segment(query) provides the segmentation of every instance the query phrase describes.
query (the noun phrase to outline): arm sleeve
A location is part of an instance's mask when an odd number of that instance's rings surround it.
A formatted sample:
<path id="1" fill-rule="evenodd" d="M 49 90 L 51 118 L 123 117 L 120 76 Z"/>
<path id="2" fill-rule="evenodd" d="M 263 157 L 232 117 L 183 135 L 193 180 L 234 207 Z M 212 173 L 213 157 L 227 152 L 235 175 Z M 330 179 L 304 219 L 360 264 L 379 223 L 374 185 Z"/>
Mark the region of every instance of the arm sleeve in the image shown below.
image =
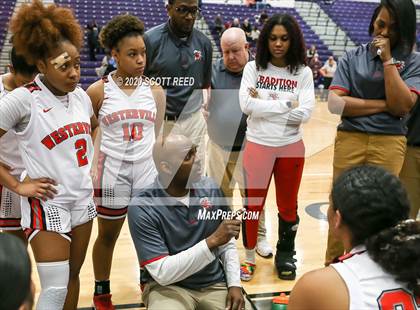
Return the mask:
<path id="1" fill-rule="evenodd" d="M 239 258 L 234 237 L 226 244 L 218 247 L 218 253 L 221 261 L 223 265 L 226 277 L 228 289 L 230 287 L 241 287 L 240 272 L 240 265 Z"/>
<path id="2" fill-rule="evenodd" d="M 333 78 L 330 88 L 330 90 L 336 89 L 344 91 L 350 94 L 351 85 L 349 84 L 351 83 L 350 76 L 350 67 L 349 52 L 345 52 L 342 57 L 339 61 L 338 66 Z"/>
<path id="3" fill-rule="evenodd" d="M 214 260 L 215 258 L 214 254 L 209 249 L 205 239 L 192 247 L 175 255 L 167 256 L 151 263 L 147 264 L 145 267 L 154 280 L 163 286 L 172 284 L 183 280 L 194 274 L 202 269 Z"/>
<path id="4" fill-rule="evenodd" d="M 301 89 L 300 89 L 298 97 L 299 106 L 290 112 L 288 118 L 288 124 L 298 125 L 304 123 L 308 121 L 312 113 L 315 103 L 314 83 L 313 80 L 312 73 L 309 67 L 305 67 L 302 73 Z"/>
<path id="5" fill-rule="evenodd" d="M 24 120 L 29 118 L 31 111 L 31 102 L 32 98 L 30 92 L 25 88 L 21 87 L 16 89 L 0 99 L 0 128 L 8 132 L 10 129 L 14 129 Z"/>
<path id="6" fill-rule="evenodd" d="M 241 110 L 246 114 L 255 117 L 265 117 L 270 116 L 276 114 L 283 114 L 288 112 L 291 110 L 287 104 L 288 100 L 266 100 L 250 97 L 248 89 L 251 88 L 255 88 L 257 80 L 257 71 L 255 66 L 255 62 L 249 62 L 244 69 L 239 92 L 239 98 Z"/>

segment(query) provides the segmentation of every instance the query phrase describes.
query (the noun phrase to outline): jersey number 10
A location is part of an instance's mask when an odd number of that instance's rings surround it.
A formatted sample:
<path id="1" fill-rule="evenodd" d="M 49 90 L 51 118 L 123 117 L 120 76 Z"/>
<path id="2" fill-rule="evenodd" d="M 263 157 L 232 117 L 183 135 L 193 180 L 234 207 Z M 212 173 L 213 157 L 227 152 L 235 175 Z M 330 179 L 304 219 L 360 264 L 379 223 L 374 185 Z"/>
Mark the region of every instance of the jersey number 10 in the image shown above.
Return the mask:
<path id="1" fill-rule="evenodd" d="M 123 140 L 128 142 L 133 141 L 140 141 L 143 137 L 143 123 L 138 122 L 136 123 L 130 123 L 132 124 L 125 123 L 122 125 L 123 131 Z"/>

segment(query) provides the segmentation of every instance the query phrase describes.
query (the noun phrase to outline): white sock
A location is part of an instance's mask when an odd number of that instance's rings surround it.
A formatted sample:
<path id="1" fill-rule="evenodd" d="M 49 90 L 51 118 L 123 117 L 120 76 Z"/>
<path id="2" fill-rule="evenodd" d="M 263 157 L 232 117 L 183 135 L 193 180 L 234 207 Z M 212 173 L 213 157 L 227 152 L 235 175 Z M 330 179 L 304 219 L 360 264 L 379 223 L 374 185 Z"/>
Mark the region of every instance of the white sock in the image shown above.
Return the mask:
<path id="1" fill-rule="evenodd" d="M 39 310 L 53 310 L 62 309 L 64 305 L 67 292 L 67 287 L 69 279 L 69 260 L 65 261 L 44 263 L 37 263 L 37 267 L 41 284 L 41 292 L 38 301 L 36 309 Z"/>
<path id="2" fill-rule="evenodd" d="M 261 241 L 266 240 L 266 236 L 264 235 L 259 235 L 257 238 L 257 243 Z"/>
<path id="3" fill-rule="evenodd" d="M 256 254 L 255 249 L 250 249 L 252 250 L 245 249 L 246 256 L 245 261 L 246 262 L 250 263 L 255 265 L 256 263 Z"/>

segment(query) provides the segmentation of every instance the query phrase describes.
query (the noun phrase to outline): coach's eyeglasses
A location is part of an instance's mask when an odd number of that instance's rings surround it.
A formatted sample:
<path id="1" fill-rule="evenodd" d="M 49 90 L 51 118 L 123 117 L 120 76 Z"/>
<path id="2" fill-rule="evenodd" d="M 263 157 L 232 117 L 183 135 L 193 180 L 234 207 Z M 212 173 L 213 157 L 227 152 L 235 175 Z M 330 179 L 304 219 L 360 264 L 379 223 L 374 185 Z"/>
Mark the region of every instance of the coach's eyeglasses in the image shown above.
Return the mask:
<path id="1" fill-rule="evenodd" d="M 175 10 L 182 15 L 186 16 L 189 12 L 193 17 L 197 16 L 198 13 L 201 12 L 201 9 L 197 7 L 191 7 L 181 6 L 179 7 L 175 7 Z"/>

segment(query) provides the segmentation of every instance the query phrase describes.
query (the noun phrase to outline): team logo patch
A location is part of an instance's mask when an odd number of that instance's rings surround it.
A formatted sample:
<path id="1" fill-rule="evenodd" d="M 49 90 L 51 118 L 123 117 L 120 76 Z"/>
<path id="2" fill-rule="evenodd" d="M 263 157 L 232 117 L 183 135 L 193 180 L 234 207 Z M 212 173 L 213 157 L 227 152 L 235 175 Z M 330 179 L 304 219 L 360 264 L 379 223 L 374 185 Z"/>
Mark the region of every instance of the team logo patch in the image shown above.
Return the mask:
<path id="1" fill-rule="evenodd" d="M 212 207 L 212 205 L 208 197 L 202 197 L 204 198 L 200 198 L 200 204 L 204 209 L 208 209 Z"/>
<path id="2" fill-rule="evenodd" d="M 200 61 L 202 59 L 202 55 L 201 51 L 197 50 L 194 50 L 193 55 L 194 53 L 194 60 L 196 61 Z"/>
<path id="3" fill-rule="evenodd" d="M 278 100 L 279 98 L 278 94 L 276 93 L 270 93 L 269 95 L 270 99 L 274 100 Z"/>

